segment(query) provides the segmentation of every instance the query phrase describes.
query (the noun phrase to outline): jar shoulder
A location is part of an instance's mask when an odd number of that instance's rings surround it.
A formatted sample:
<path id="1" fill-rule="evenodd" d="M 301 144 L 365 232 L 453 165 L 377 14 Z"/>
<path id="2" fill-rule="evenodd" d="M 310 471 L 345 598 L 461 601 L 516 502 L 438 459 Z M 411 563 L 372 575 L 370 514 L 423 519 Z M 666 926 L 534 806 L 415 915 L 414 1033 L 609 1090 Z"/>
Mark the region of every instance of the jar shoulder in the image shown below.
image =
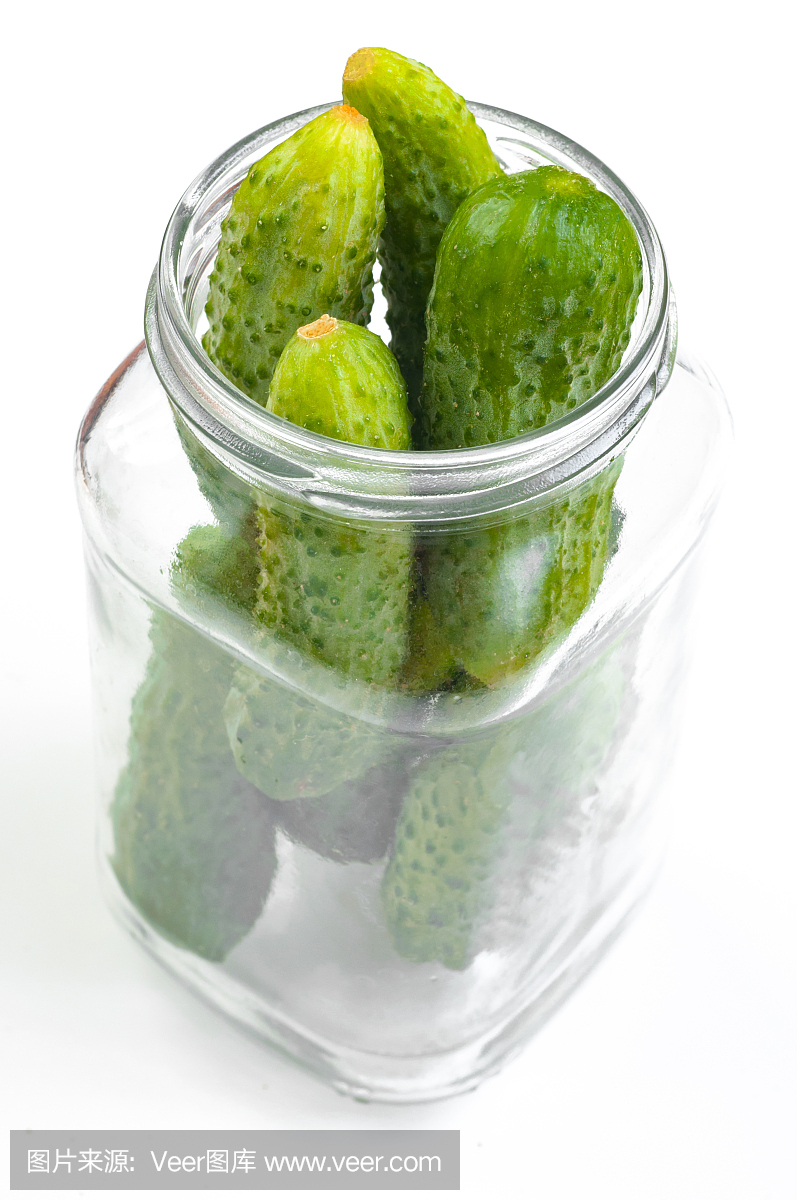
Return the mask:
<path id="1" fill-rule="evenodd" d="M 190 526 L 213 520 L 213 514 L 196 481 L 175 424 L 171 404 L 153 368 L 145 344 L 138 345 L 109 378 L 88 409 L 78 434 L 76 467 L 79 503 L 89 538 L 115 546 L 114 556 L 145 553 L 149 560 L 170 561 L 174 547 Z M 636 513 L 636 523 L 653 537 L 665 527 L 679 527 L 682 552 L 698 538 L 721 485 L 732 429 L 729 411 L 720 385 L 700 356 L 680 347 L 668 387 L 656 398 L 625 454 L 617 494 L 626 518 Z"/>
<path id="2" fill-rule="evenodd" d="M 720 492 L 730 435 L 730 417 L 720 388 L 699 357 L 680 351 L 669 384 L 653 402 L 638 431 L 613 464 L 610 482 L 596 491 L 595 519 L 607 526 L 600 538 L 581 528 L 594 482 L 575 481 L 576 500 L 559 488 L 540 520 L 539 510 L 493 514 L 491 527 L 480 517 L 472 543 L 468 541 L 468 521 L 459 520 L 455 530 L 467 549 L 451 548 L 451 533 L 406 522 L 389 529 L 350 522 L 300 501 L 274 504 L 240 480 L 240 497 L 265 509 L 277 547 L 286 528 L 291 535 L 279 561 L 285 578 L 303 578 L 310 567 L 301 556 L 331 548 L 345 566 L 356 559 L 362 595 L 384 591 L 383 578 L 406 577 L 407 585 L 386 612 L 416 624 L 425 615 L 439 628 L 463 629 L 456 644 L 467 642 L 469 612 L 476 607 L 491 634 L 472 648 L 475 663 L 499 646 L 508 656 L 527 645 L 521 622 L 540 631 L 543 646 L 505 688 L 492 684 L 475 698 L 479 719 L 499 719 L 531 701 L 538 691 L 613 640 L 658 596 L 699 544 Z M 207 461 L 197 464 L 143 345 L 121 364 L 90 407 L 78 438 L 78 490 L 88 549 L 124 586 L 158 607 L 172 611 L 268 673 L 288 674 L 295 687 L 375 720 L 404 721 L 399 693 L 376 705 L 368 686 L 347 682 L 344 697 L 334 669 L 300 654 L 301 666 L 287 662 L 282 638 L 253 617 L 229 612 L 221 606 L 192 607 L 175 583 L 175 566 L 198 526 L 225 532 L 224 514 L 219 518 L 218 479 L 208 488 Z M 419 609 L 412 602 L 412 553 L 433 566 L 439 595 L 426 583 L 426 604 Z M 450 733 L 469 715 L 455 710 L 453 697 L 442 700 L 422 719 L 440 721 Z M 558 627 L 542 621 L 556 592 L 583 585 L 584 595 L 569 605 L 561 598 Z M 316 557 L 311 573 L 316 587 L 326 579 Z M 310 520 L 313 537 L 302 541 L 302 523 Z M 330 560 L 330 587 L 341 572 Z M 408 708 L 407 721 L 417 722 L 416 706 Z"/>

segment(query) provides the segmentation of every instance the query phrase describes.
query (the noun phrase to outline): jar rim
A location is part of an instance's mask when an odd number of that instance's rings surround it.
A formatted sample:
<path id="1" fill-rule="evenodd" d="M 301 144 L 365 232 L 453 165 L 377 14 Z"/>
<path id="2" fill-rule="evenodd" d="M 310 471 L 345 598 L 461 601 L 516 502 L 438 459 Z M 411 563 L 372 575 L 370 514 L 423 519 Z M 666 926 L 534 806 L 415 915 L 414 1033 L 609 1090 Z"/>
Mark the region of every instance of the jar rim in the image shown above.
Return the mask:
<path id="1" fill-rule="evenodd" d="M 643 258 L 645 308 L 617 373 L 588 400 L 551 424 L 505 441 L 448 451 L 389 451 L 340 442 L 302 428 L 271 413 L 242 393 L 207 357 L 195 329 L 197 287 L 213 260 L 221 221 L 246 170 L 268 149 L 338 101 L 294 113 L 251 133 L 216 158 L 188 187 L 170 218 L 148 294 L 145 321 L 148 348 L 154 367 L 169 397 L 208 448 L 250 482 L 296 492 L 322 507 L 364 508 L 370 517 L 384 500 L 396 519 L 457 516 L 466 496 L 468 511 L 490 511 L 547 492 L 621 452 L 655 397 L 668 380 L 674 362 L 676 334 L 675 309 L 664 252 L 652 221 L 632 192 L 599 158 L 566 136 L 531 119 L 483 103 L 467 102 L 480 124 L 510 130 L 519 137 L 496 136 L 503 150 L 534 166 L 551 162 L 581 172 L 614 198 L 633 224 Z"/>

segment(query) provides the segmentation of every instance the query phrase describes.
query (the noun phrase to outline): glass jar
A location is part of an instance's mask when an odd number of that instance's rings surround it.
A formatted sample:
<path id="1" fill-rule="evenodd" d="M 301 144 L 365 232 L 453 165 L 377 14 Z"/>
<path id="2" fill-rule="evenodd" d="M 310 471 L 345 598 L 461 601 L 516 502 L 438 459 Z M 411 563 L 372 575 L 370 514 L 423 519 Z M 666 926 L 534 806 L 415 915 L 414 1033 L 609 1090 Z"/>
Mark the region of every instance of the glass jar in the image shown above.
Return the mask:
<path id="1" fill-rule="evenodd" d="M 268 125 L 221 156 L 188 188 L 169 224 L 146 304 L 146 338 L 106 383 L 84 420 L 78 443 L 78 488 L 86 535 L 102 820 L 100 864 L 109 902 L 124 925 L 157 960 L 225 1013 L 348 1095 L 388 1101 L 432 1100 L 474 1087 L 522 1046 L 604 953 L 650 886 L 660 852 L 655 797 L 671 753 L 692 562 L 717 496 L 730 421 L 716 383 L 696 359 L 675 352 L 675 311 L 660 241 L 644 210 L 619 180 L 587 151 L 538 123 L 483 105 L 471 106 L 508 172 L 551 161 L 582 173 L 613 196 L 636 228 L 644 260 L 644 288 L 630 344 L 617 374 L 592 399 L 547 428 L 505 443 L 442 453 L 386 452 L 333 441 L 277 418 L 249 400 L 207 360 L 200 343 L 204 304 L 222 217 L 250 164 L 328 105 Z"/>

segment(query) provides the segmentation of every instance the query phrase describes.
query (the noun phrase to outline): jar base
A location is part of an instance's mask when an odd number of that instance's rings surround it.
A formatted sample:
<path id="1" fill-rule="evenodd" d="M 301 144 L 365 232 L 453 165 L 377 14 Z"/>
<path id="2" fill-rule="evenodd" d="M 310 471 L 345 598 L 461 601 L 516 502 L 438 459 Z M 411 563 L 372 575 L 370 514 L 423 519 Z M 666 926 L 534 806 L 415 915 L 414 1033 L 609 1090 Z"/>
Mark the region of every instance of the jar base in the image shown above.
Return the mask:
<path id="1" fill-rule="evenodd" d="M 342 1094 L 360 1102 L 411 1104 L 443 1100 L 475 1089 L 517 1055 L 598 964 L 636 914 L 655 881 L 658 869 L 635 876 L 569 934 L 547 965 L 543 981 L 536 981 L 510 1013 L 504 1013 L 485 1034 L 444 1052 L 402 1056 L 362 1051 L 321 1038 L 276 1010 L 268 1001 L 240 982 L 219 972 L 218 964 L 206 963 L 191 952 L 173 945 L 144 920 L 121 889 L 108 862 L 100 864 L 103 893 L 116 920 L 150 956 L 191 991 L 243 1031 Z"/>

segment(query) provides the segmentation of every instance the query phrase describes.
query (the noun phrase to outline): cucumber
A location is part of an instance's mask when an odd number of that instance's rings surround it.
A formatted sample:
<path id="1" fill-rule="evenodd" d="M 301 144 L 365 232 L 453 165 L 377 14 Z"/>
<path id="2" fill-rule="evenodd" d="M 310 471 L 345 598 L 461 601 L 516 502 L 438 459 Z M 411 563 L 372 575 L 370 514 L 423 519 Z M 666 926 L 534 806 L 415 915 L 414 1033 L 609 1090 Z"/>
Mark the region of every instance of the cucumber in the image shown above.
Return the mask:
<path id="1" fill-rule="evenodd" d="M 281 352 L 296 329 L 326 312 L 356 323 L 367 323 L 372 303 L 373 268 L 384 217 L 384 181 L 381 153 L 366 118 L 345 104 L 320 115 L 270 151 L 251 168 L 235 194 L 229 214 L 223 222 L 221 240 L 212 274 L 206 310 L 210 326 L 202 341 L 207 354 L 226 376 L 251 398 L 264 406 L 268 400 L 269 384 Z"/>
<path id="2" fill-rule="evenodd" d="M 256 530 L 254 513 L 250 504 L 249 516 L 241 518 L 237 533 L 220 526 L 195 526 L 176 549 L 171 569 L 171 580 L 173 588 L 181 597 L 201 606 L 205 599 L 221 601 L 226 608 L 250 615 L 256 603 L 259 572 L 257 561 Z"/>
<path id="3" fill-rule="evenodd" d="M 224 721 L 237 768 L 246 779 L 277 802 L 322 796 L 343 785 L 362 776 L 385 759 L 398 740 L 367 723 L 347 716 L 291 691 L 247 667 L 238 666 L 224 706 Z"/>
<path id="4" fill-rule="evenodd" d="M 373 521 L 357 526 L 322 513 L 318 509 L 263 496 L 257 512 L 261 572 L 256 613 L 263 625 L 284 637 L 298 649 L 347 675 L 383 687 L 398 679 L 406 655 L 408 640 L 408 602 L 412 564 L 411 534 L 404 528 Z M 272 382 L 269 410 L 307 428 L 349 442 L 394 450 L 408 450 L 410 421 L 403 382 L 392 355 L 377 336 L 362 328 L 326 316 L 299 331 L 284 350 Z"/>
<path id="5" fill-rule="evenodd" d="M 507 798 L 501 782 L 508 755 L 503 736 L 493 736 L 445 748 L 420 764 L 415 771 L 399 817 L 394 850 L 382 880 L 381 895 L 386 923 L 397 953 L 413 962 L 438 961 L 453 970 L 464 970 L 473 958 L 473 928 L 490 908 L 490 896 L 495 885 L 492 871 L 501 846 L 501 831 L 507 815 Z"/>
<path id="6" fill-rule="evenodd" d="M 132 707 L 127 763 L 118 781 L 111 809 L 115 846 L 112 866 L 123 890 L 141 914 L 169 941 L 210 961 L 221 961 L 253 926 L 264 907 L 276 869 L 275 824 L 269 801 L 238 774 L 227 740 L 222 714 L 233 670 L 233 660 L 215 645 L 163 610 L 154 610 L 151 626 L 152 653 Z"/>
<path id="7" fill-rule="evenodd" d="M 223 712 L 236 662 L 215 644 L 163 610 L 154 609 L 150 629 L 152 652 L 132 707 L 127 763 L 119 778 L 111 810 L 115 841 L 114 869 L 121 886 L 138 910 L 170 941 L 211 961 L 221 961 L 251 928 L 264 907 L 276 869 L 275 824 L 270 800 L 238 774 L 227 738 Z M 171 570 L 172 588 L 185 600 L 202 605 L 209 598 L 228 607 L 251 611 L 256 583 L 251 542 L 215 526 L 200 526 L 190 531 L 177 548 Z"/>
<path id="8" fill-rule="evenodd" d="M 506 951 L 539 934 L 540 924 L 565 922 L 573 915 L 556 903 L 563 887 L 557 864 L 572 854 L 572 844 L 589 835 L 593 822 L 587 800 L 598 791 L 603 773 L 622 743 L 634 713 L 632 678 L 634 644 L 630 644 L 631 659 L 622 641 L 529 715 L 507 723 L 484 737 L 438 751 L 416 767 L 398 821 L 395 846 L 383 878 L 381 892 L 385 920 L 396 952 L 413 962 L 439 962 L 453 971 L 466 969 L 482 949 Z M 543 914 L 535 908 L 535 898 L 546 898 L 550 889 L 552 912 Z M 582 882 L 580 863 L 575 877 Z"/>
<path id="9" fill-rule="evenodd" d="M 632 730 L 639 706 L 634 681 L 639 637 L 629 633 L 544 704 L 519 721 L 515 750 L 505 778 L 509 791 L 509 802 L 489 905 L 473 928 L 473 951 L 521 946 L 531 960 L 592 910 L 597 890 L 605 887 L 608 874 L 618 869 L 612 850 L 619 823 L 637 818 L 623 782 L 624 772 L 610 773 Z"/>
<path id="10" fill-rule="evenodd" d="M 363 48 L 349 58 L 343 78 L 343 98 L 368 118 L 384 157 L 386 222 L 379 249 L 382 285 L 388 302 L 387 320 L 392 334 L 391 346 L 407 383 L 411 408 L 415 412 L 422 379 L 426 305 L 434 274 L 436 253 L 443 231 L 464 198 L 487 180 L 502 173 L 484 134 L 462 99 L 423 64 L 383 48 Z"/>
<path id="11" fill-rule="evenodd" d="M 627 344 L 642 283 L 642 258 L 634 229 L 615 201 L 583 177 L 553 165 L 488 182 L 462 204 L 443 235 L 427 314 L 428 338 L 424 362 L 424 380 L 416 438 L 419 449 L 440 450 L 484 445 L 512 438 L 552 423 L 591 397 L 615 373 Z"/>
<path id="12" fill-rule="evenodd" d="M 642 282 L 641 257 L 633 227 L 614 201 L 584 178 L 557 167 L 546 167 L 487 183 L 463 203 L 443 236 L 428 311 L 429 331 L 417 441 L 424 449 L 439 450 L 494 443 L 545 426 L 585 402 L 616 370 L 628 341 Z M 416 688 L 437 689 L 454 675 L 464 675 L 472 684 L 493 685 L 531 665 L 563 639 L 590 604 L 602 579 L 611 541 L 613 492 L 622 464 L 618 458 L 561 499 L 524 517 L 511 516 L 494 525 L 431 539 L 421 550 L 423 585 L 413 624 L 413 652 L 408 674 Z"/>
<path id="13" fill-rule="evenodd" d="M 272 382 L 267 410 L 308 430 L 357 445 L 400 451 L 410 449 L 410 417 L 407 405 L 406 388 L 394 357 L 378 336 L 359 326 L 324 314 L 317 320 L 298 329 L 283 351 Z"/>

